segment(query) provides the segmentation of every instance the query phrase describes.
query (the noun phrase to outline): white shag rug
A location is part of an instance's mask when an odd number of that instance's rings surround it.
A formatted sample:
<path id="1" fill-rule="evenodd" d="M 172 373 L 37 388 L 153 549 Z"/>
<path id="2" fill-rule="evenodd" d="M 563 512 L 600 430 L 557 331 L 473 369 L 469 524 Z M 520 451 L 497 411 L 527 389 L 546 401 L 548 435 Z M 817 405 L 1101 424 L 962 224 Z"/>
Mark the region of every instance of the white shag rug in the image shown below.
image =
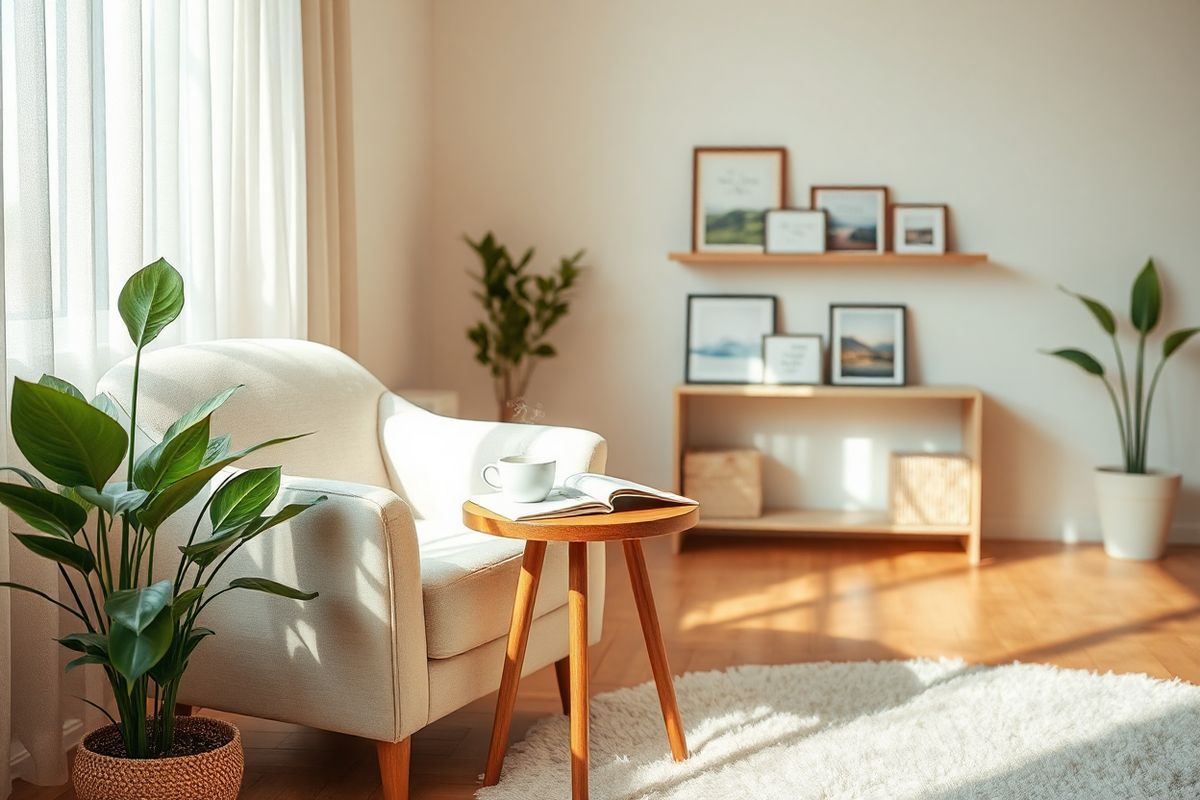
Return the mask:
<path id="1" fill-rule="evenodd" d="M 1041 665 L 970 667 L 957 660 L 743 666 L 721 672 L 691 673 L 675 679 L 691 757 L 679 764 L 672 761 L 652 683 L 599 695 L 591 701 L 591 800 L 650 798 L 654 800 L 796 800 L 813 799 L 944 800 L 1200 798 L 1200 686 L 1137 675 L 1096 674 Z M 522 742 L 510 747 L 500 784 L 478 790 L 478 800 L 543 800 L 570 797 L 567 717 L 539 719 Z"/>

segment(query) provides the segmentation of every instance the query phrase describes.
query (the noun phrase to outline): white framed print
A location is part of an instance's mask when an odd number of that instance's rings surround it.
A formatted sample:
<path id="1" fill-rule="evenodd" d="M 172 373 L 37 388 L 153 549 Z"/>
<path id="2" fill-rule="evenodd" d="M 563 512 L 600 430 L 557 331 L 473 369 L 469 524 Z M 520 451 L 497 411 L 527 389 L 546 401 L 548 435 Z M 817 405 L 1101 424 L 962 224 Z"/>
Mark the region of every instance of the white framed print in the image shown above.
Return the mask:
<path id="1" fill-rule="evenodd" d="M 827 250 L 884 253 L 887 246 L 887 225 L 888 189 L 882 186 L 812 186 L 810 206 L 814 209 L 823 209 L 827 215 Z"/>
<path id="2" fill-rule="evenodd" d="M 923 254 L 944 254 L 947 249 L 947 229 L 948 207 L 943 204 L 895 204 L 893 208 L 893 224 L 894 250 L 898 253 Z"/>
<path id="3" fill-rule="evenodd" d="M 762 338 L 775 332 L 777 297 L 766 295 L 688 295 L 685 376 L 685 383 L 748 384 L 763 382 Z"/>
<path id="4" fill-rule="evenodd" d="M 764 384 L 777 385 L 818 385 L 822 383 L 822 340 L 819 334 L 774 334 L 763 337 Z"/>
<path id="5" fill-rule="evenodd" d="M 787 152 L 782 147 L 696 147 L 693 159 L 693 187 L 692 250 L 696 252 L 764 252 L 764 215 L 767 210 L 782 208 L 786 203 Z"/>
<path id="6" fill-rule="evenodd" d="M 906 384 L 906 306 L 900 305 L 834 304 L 830 308 L 830 347 L 831 383 L 837 385 L 865 385 L 900 386 Z"/>
<path id="7" fill-rule="evenodd" d="M 826 213 L 821 209 L 778 209 L 767 211 L 765 215 L 764 244 L 766 253 L 787 254 L 812 254 L 825 252 L 826 244 Z"/>

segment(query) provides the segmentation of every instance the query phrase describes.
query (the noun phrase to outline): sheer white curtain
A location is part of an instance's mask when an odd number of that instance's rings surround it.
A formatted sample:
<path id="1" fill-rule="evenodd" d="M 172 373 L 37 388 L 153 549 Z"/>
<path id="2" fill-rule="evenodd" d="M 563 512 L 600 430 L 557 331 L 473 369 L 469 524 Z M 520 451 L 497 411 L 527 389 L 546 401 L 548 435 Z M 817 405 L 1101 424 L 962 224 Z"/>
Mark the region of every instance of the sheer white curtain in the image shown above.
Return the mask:
<path id="1" fill-rule="evenodd" d="M 0 370 L 5 390 L 0 399 L 5 435 L 0 438 L 0 465 L 20 458 L 9 436 L 6 400 L 14 374 L 32 380 L 49 371 L 88 390 L 104 371 L 131 351 L 116 309 L 116 295 L 130 273 L 162 255 L 185 277 L 187 302 L 181 321 L 161 337 L 159 345 L 231 336 L 306 336 L 305 154 L 300 7 L 294 0 L 103 0 L 0 0 L 0 128 L 2 213 L 0 263 Z M 0 797 L 9 791 L 10 770 L 39 784 L 66 780 L 63 737 L 95 722 L 72 695 L 95 692 L 100 683 L 84 669 L 65 677 L 53 638 L 71 630 L 44 601 L 0 590 Z M 0 538 L 0 580 L 17 580 L 59 594 L 56 572 L 29 556 L 7 536 Z M 20 523 L 0 515 L 0 533 Z"/>

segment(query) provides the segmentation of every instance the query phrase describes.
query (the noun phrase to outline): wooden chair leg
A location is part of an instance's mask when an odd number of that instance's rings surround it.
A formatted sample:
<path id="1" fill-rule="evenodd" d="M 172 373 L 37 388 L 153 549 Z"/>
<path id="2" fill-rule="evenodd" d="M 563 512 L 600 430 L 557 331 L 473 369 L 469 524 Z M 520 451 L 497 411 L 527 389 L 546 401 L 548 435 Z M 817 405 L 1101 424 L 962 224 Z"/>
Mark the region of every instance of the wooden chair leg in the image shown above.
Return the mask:
<path id="1" fill-rule="evenodd" d="M 588 647 L 588 619 L 587 610 L 588 576 L 587 542 L 569 542 L 569 591 L 568 596 L 570 699 L 570 738 L 573 800 L 588 800 L 589 740 Z"/>
<path id="2" fill-rule="evenodd" d="M 504 759 L 530 628 L 532 623 L 534 606 L 544 560 L 546 541 L 528 541 L 525 546 L 523 561 L 512 612 L 506 655 L 499 692 L 485 771 L 484 786 L 495 785 L 499 780 Z"/>
<path id="3" fill-rule="evenodd" d="M 564 716 L 570 714 L 570 661 L 569 657 L 565 657 L 555 662 L 555 668 L 557 684 Z"/>
<path id="4" fill-rule="evenodd" d="M 684 733 L 673 684 L 651 588 L 643 551 L 640 540 L 623 540 L 624 551 L 632 587 L 650 660 L 673 758 L 677 761 L 686 760 L 688 753 Z"/>
<path id="5" fill-rule="evenodd" d="M 178 717 L 188 717 L 192 716 L 195 710 L 193 706 L 186 704 L 176 703 L 174 707 L 174 714 Z"/>
<path id="6" fill-rule="evenodd" d="M 381 779 L 383 800 L 409 800 L 409 776 L 411 757 L 411 738 L 406 738 L 398 742 L 377 741 L 376 745 Z"/>

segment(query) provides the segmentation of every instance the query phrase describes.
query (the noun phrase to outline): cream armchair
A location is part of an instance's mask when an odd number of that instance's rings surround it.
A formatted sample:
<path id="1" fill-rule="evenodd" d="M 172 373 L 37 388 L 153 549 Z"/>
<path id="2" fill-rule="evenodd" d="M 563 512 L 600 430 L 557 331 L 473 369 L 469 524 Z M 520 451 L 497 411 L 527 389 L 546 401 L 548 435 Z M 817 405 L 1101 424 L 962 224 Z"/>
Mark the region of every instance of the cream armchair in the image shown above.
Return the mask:
<path id="1" fill-rule="evenodd" d="M 160 350 L 143 355 L 138 411 L 139 428 L 154 439 L 188 408 L 230 385 L 245 384 L 213 418 L 213 434 L 230 433 L 234 449 L 277 436 L 313 431 L 311 436 L 254 454 L 237 466 L 284 465 L 282 503 L 329 497 L 279 530 L 255 540 L 230 560 L 219 580 L 259 575 L 321 594 L 308 604 L 250 592 L 232 592 L 209 606 L 199 623 L 218 632 L 198 648 L 181 689 L 181 703 L 296 723 L 376 740 L 386 800 L 407 798 L 410 734 L 499 687 L 510 614 L 522 556 L 522 543 L 469 532 L 461 523 L 461 503 L 468 495 L 486 490 L 479 476 L 482 466 L 508 453 L 554 456 L 560 479 L 579 471 L 604 471 L 607 446 L 602 438 L 584 430 L 451 419 L 430 414 L 395 395 L 347 355 L 318 344 L 288 340 L 227 340 Z M 530 673 L 567 656 L 566 548 L 549 546 L 523 670 Z M 171 566 L 207 496 L 201 496 L 159 533 L 156 570 Z M 599 639 L 603 609 L 604 559 L 598 551 L 590 561 L 591 642 Z M 126 410 L 130 406 L 131 361 L 111 369 L 99 386 Z"/>

